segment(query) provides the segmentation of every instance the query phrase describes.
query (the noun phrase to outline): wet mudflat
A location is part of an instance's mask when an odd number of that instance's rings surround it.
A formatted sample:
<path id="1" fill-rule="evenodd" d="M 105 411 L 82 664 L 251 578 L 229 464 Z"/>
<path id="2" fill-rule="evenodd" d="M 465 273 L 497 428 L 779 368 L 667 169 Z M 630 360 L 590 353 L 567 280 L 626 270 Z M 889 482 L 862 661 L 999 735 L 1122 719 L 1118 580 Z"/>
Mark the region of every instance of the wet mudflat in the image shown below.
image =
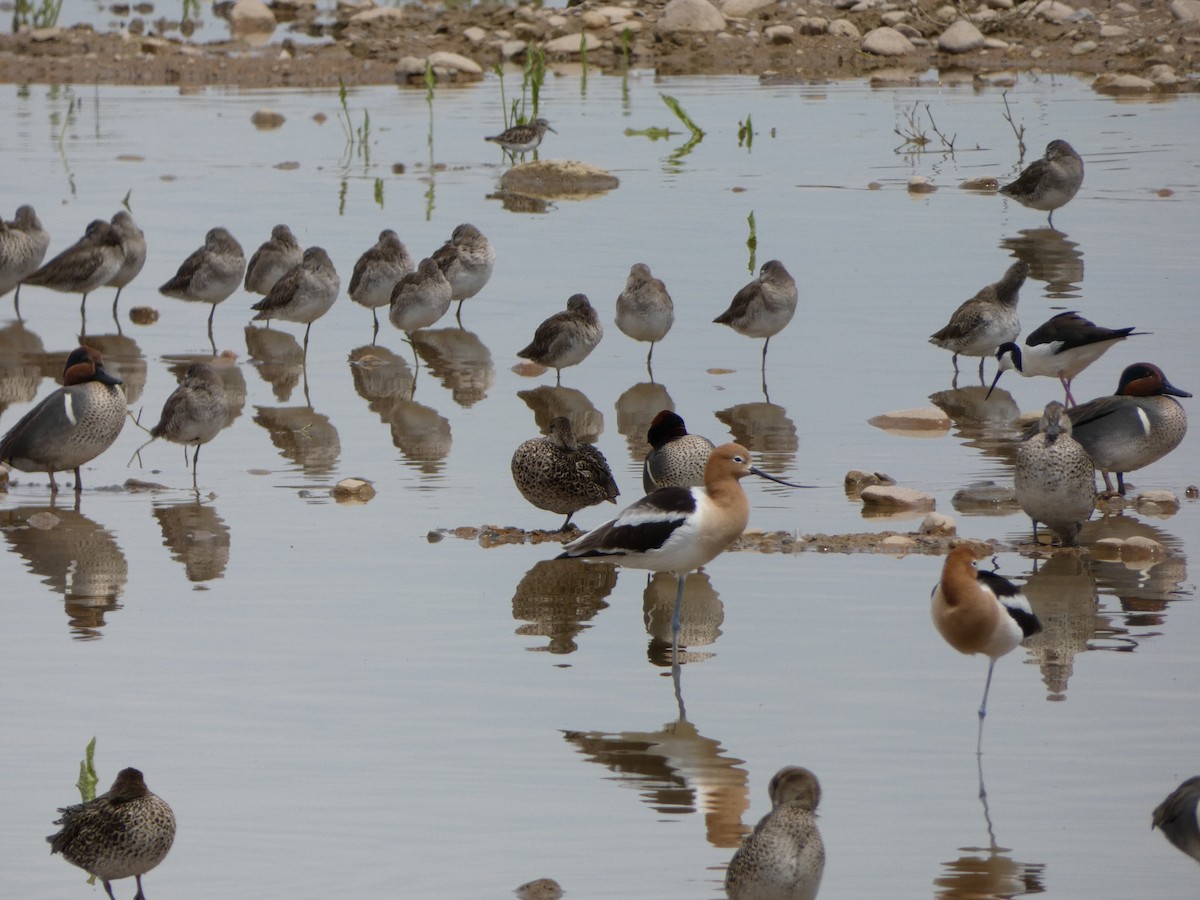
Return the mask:
<path id="1" fill-rule="evenodd" d="M 879 470 L 933 495 L 966 536 L 1018 545 L 1029 527 L 1018 509 L 955 510 L 952 495 L 973 480 L 1012 481 L 1012 417 L 1061 395 L 1052 381 L 1006 375 L 986 408 L 969 359 L 952 394 L 950 356 L 925 341 L 955 307 L 1020 257 L 1034 268 L 1019 305 L 1026 332 L 1063 308 L 1154 333 L 1120 344 L 1074 382 L 1080 400 L 1111 392 L 1128 362 L 1156 361 L 1182 389 L 1200 387 L 1194 344 L 1195 97 L 1157 103 L 1117 103 L 1070 79 L 1021 78 L 1008 97 L 1034 158 L 1052 137 L 1068 138 L 1088 164 L 1083 189 L 1046 230 L 1044 215 L 956 185 L 980 174 L 1008 178 L 1019 166 L 999 90 L 939 86 L 873 91 L 860 84 L 763 87 L 751 79 L 667 79 L 552 79 L 540 110 L 555 125 L 540 154 L 600 164 L 622 180 L 607 196 L 509 210 L 495 194 L 502 160 L 482 136 L 500 130 L 499 84 L 436 92 L 431 115 L 423 93 L 365 88 L 347 97 L 353 130 L 371 113 L 365 149 L 347 142 L 335 93 L 8 88 L 0 97 L 8 122 L 3 212 L 33 202 L 59 250 L 126 197 L 151 246 L 146 268 L 111 317 L 111 290 L 89 297 L 85 332 L 124 376 L 132 409 L 153 420 L 188 359 L 211 354 L 204 308 L 155 293 L 213 225 L 225 225 L 250 253 L 279 221 L 329 252 L 343 280 L 383 227 L 394 227 L 418 259 L 469 220 L 496 244 L 497 270 L 484 292 L 408 346 L 386 323 L 372 347 L 370 312 L 342 297 L 313 330 L 305 366 L 296 325 L 249 326 L 251 296 L 239 292 L 216 310 L 213 345 L 238 355 L 229 377 L 246 398 L 231 426 L 201 452 L 198 498 L 178 447 L 156 443 L 125 467 L 144 435 L 132 426 L 87 470 L 78 511 L 68 492 L 52 502 L 43 476 L 21 474 L 1 502 L 6 625 L 0 642 L 6 804 L 0 816 L 0 861 L 13 895 L 56 898 L 91 889 L 42 842 L 93 734 L 102 781 L 135 764 L 180 819 L 176 848 L 145 885 L 153 896 L 497 895 L 546 874 L 577 896 L 719 897 L 724 863 L 766 807 L 766 782 L 781 765 L 805 765 L 820 776 L 827 865 L 822 896 L 1193 896 L 1195 865 L 1149 829 L 1150 810 L 1193 769 L 1197 699 L 1190 659 L 1200 631 L 1186 561 L 1200 533 L 1185 487 L 1198 481 L 1193 439 L 1130 481 L 1179 495 L 1179 513 L 1155 518 L 1132 509 L 1086 526 L 1083 540 L 1147 533 L 1167 548 L 1166 558 L 1137 562 L 999 554 L 999 571 L 1023 583 L 1048 630 L 997 665 L 979 769 L 973 748 L 985 663 L 946 648 L 928 621 L 928 596 L 941 560 L 926 556 L 726 553 L 689 584 L 679 695 L 668 674 L 670 581 L 600 566 L 548 564 L 554 545 L 495 546 L 428 532 L 465 526 L 556 527 L 562 518 L 527 506 L 508 477 L 511 449 L 567 410 L 608 457 L 627 503 L 638 496 L 645 424 L 670 405 L 701 435 L 747 442 L 765 469 L 816 490 L 749 484 L 753 528 L 804 533 L 916 529 L 921 517 L 867 518 L 841 486 L 846 469 Z M 0 338 L 6 428 L 43 394 L 81 330 L 78 298 L 27 288 L 19 324 L 6 305 Z M 777 257 L 799 281 L 800 311 L 772 343 L 763 393 L 758 343 L 710 323 L 754 269 Z M 583 365 L 534 378 L 511 371 L 533 328 L 577 291 L 592 297 L 608 334 Z M 673 293 L 677 322 L 645 372 L 645 350 L 609 324 L 630 264 L 646 261 Z M 879 412 L 928 405 L 932 394 L 955 419 L 950 429 L 904 438 L 866 424 Z M 894 152 L 908 109 L 927 101 L 956 154 Z M 707 134 L 698 144 L 625 135 L 625 128 L 681 127 L 659 97 L 675 96 Z M 377 496 L 363 506 L 334 502 L 329 488 L 352 474 L 374 480 Z M 250 115 L 267 106 L 285 115 L 281 129 L 256 131 Z M 916 197 L 904 189 L 910 174 L 926 175 L 940 190 Z M 153 326 L 134 325 L 128 308 L 150 305 L 161 314 Z M 168 487 L 154 492 L 108 491 L 133 477 Z M 607 506 L 576 514 L 586 528 L 616 509 Z M 738 124 L 752 115 L 752 147 L 738 146 Z"/>

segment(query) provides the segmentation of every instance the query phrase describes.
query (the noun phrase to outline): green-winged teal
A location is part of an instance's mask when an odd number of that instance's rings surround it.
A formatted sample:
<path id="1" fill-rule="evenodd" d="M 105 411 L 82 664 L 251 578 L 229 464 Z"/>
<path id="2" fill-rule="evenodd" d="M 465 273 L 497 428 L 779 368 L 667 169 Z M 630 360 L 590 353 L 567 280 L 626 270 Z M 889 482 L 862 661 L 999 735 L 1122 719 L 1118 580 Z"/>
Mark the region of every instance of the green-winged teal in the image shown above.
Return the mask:
<path id="1" fill-rule="evenodd" d="M 1064 545 L 1077 547 L 1080 529 L 1093 513 L 1095 501 L 1095 470 L 1092 460 L 1082 446 L 1072 438 L 1072 423 L 1063 404 L 1053 401 L 1047 404 L 1040 420 L 1038 433 L 1018 445 L 1015 472 L 1015 489 L 1018 502 L 1033 522 L 1035 543 L 1038 521 L 1056 533 Z"/>
<path id="2" fill-rule="evenodd" d="M 614 503 L 619 491 L 607 462 L 599 449 L 575 437 L 569 418 L 559 416 L 552 420 L 547 436 L 526 440 L 516 448 L 511 460 L 511 472 L 515 485 L 526 500 L 536 507 L 567 516 L 560 530 L 566 530 L 574 513 L 579 510 L 606 501 Z"/>
<path id="3" fill-rule="evenodd" d="M 689 434 L 683 419 L 671 410 L 662 410 L 653 419 L 647 432 L 647 440 L 652 448 L 644 460 L 642 475 L 643 487 L 647 494 L 661 487 L 690 487 L 703 485 L 706 465 L 714 445 L 710 440 L 699 435 Z"/>

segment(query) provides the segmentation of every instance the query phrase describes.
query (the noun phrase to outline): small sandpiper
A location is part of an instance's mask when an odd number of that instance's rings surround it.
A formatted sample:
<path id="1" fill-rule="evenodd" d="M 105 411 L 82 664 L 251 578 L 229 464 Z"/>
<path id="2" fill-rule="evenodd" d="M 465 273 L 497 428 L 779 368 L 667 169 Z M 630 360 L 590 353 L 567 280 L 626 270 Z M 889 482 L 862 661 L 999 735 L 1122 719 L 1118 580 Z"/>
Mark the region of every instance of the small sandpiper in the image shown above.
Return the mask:
<path id="1" fill-rule="evenodd" d="M 1020 333 L 1020 323 L 1017 311 L 1019 292 L 1029 273 L 1029 265 L 1023 261 L 1017 261 L 1010 266 L 1000 281 L 982 288 L 976 295 L 959 306 L 944 327 L 930 336 L 929 342 L 953 353 L 952 362 L 956 379 L 958 372 L 957 359 L 959 355 L 980 357 L 979 374 L 982 384 L 984 362 L 1003 343 L 1015 341 Z"/>
<path id="2" fill-rule="evenodd" d="M 477 294 L 486 284 L 491 276 L 495 261 L 495 251 L 490 241 L 474 226 L 464 222 L 455 228 L 450 239 L 432 255 L 452 287 L 452 301 L 458 303 L 456 317 L 461 317 L 462 303 Z"/>
<path id="3" fill-rule="evenodd" d="M 82 294 L 81 313 L 85 312 L 87 295 L 96 288 L 108 283 L 123 265 L 125 253 L 122 237 L 111 224 L 102 220 L 94 220 L 89 224 L 83 237 L 40 268 L 25 278 L 24 283 L 63 292 Z"/>
<path id="4" fill-rule="evenodd" d="M 246 267 L 244 285 L 248 292 L 265 295 L 283 275 L 302 262 L 303 251 L 287 224 L 278 224 L 272 228 L 271 237 L 256 250 Z"/>
<path id="5" fill-rule="evenodd" d="M 134 876 L 137 884 L 136 900 L 145 900 L 140 878 L 161 863 L 171 849 L 176 831 L 176 821 L 171 807 L 147 788 L 142 772 L 135 768 L 125 768 L 119 772 L 110 790 L 88 802 L 60 808 L 61 818 L 55 821 L 63 829 L 45 839 L 51 844 L 51 853 L 61 853 L 67 861 L 100 879 L 110 900 L 116 900 L 109 882 Z"/>
<path id="6" fill-rule="evenodd" d="M 646 264 L 636 263 L 631 267 L 626 284 L 616 302 L 616 324 L 622 332 L 635 340 L 650 342 L 650 347 L 647 357 L 647 367 L 649 370 L 655 343 L 663 339 L 674 323 L 673 302 L 662 281 L 654 277 Z"/>
<path id="7" fill-rule="evenodd" d="M 114 319 L 117 314 L 117 306 L 121 292 L 143 269 L 147 255 L 147 246 L 144 234 L 127 211 L 121 210 L 112 217 L 111 225 L 121 237 L 125 249 L 122 264 L 114 276 L 106 282 L 106 286 L 117 287 L 117 292 L 114 298 L 113 311 Z"/>
<path id="8" fill-rule="evenodd" d="M 206 233 L 204 244 L 185 259 L 174 276 L 158 289 L 166 296 L 188 301 L 209 303 L 211 307 L 208 323 L 210 334 L 216 305 L 227 299 L 241 284 L 246 265 L 242 247 L 225 227 L 214 227 Z"/>
<path id="9" fill-rule="evenodd" d="M 348 293 L 353 301 L 372 310 L 374 327 L 373 336 L 377 335 L 379 326 L 377 309 L 390 303 L 393 290 L 402 278 L 414 270 L 414 263 L 407 249 L 394 230 L 385 229 L 379 233 L 378 242 L 362 254 L 355 264 L 349 286 Z"/>
<path id="10" fill-rule="evenodd" d="M 1082 183 L 1084 175 L 1084 164 L 1082 159 L 1065 140 L 1053 140 L 1047 146 L 1044 157 L 1034 162 L 1022 171 L 1016 180 L 1000 188 L 998 193 L 1010 197 L 1025 207 L 1048 212 L 1048 224 L 1053 228 L 1052 220 L 1053 212 L 1067 203 L 1076 195 Z"/>
<path id="11" fill-rule="evenodd" d="M 326 251 L 322 247 L 314 246 L 304 250 L 302 263 L 295 267 L 276 283 L 264 298 L 251 307 L 257 312 L 252 321 L 277 319 L 306 324 L 303 349 L 306 354 L 311 324 L 325 314 L 332 307 L 340 289 L 340 280 Z"/>
<path id="12" fill-rule="evenodd" d="M 1098 326 L 1073 310 L 1056 315 L 1028 335 L 1023 348 L 1012 342 L 1004 342 L 997 350 L 998 370 L 987 395 L 990 395 L 1003 372 L 1013 368 L 1026 377 L 1040 376 L 1057 377 L 1065 390 L 1065 405 L 1074 406 L 1075 401 L 1071 393 L 1072 379 L 1098 359 L 1116 343 L 1130 336 L 1148 334 L 1135 331 L 1133 327 L 1115 329 Z"/>
<path id="13" fill-rule="evenodd" d="M 1072 438 L 1072 424 L 1065 407 L 1056 400 L 1046 404 L 1037 433 L 1017 446 L 1015 477 L 1015 491 L 1018 502 L 1033 522 L 1035 544 L 1037 539 L 1037 524 L 1041 522 L 1057 535 L 1064 546 L 1078 546 L 1081 527 L 1093 514 L 1096 496 L 1094 464 L 1084 448 Z"/>
<path id="14" fill-rule="evenodd" d="M 703 485 L 706 465 L 714 445 L 710 440 L 702 436 L 688 433 L 684 420 L 672 410 L 662 410 L 654 417 L 647 431 L 647 442 L 653 447 L 644 460 L 642 476 L 644 490 L 647 494 L 661 487 L 690 487 Z"/>
<path id="15" fill-rule="evenodd" d="M 49 246 L 50 238 L 31 205 L 22 205 L 17 209 L 13 220 L 6 222 L 0 221 L 0 297 L 15 288 L 14 309 L 20 319 L 19 302 L 20 287 L 23 280 L 39 268 Z"/>
<path id="16" fill-rule="evenodd" d="M 559 530 L 565 532 L 575 511 L 603 502 L 615 502 L 619 491 L 608 464 L 602 453 L 592 445 L 576 438 L 568 417 L 560 416 L 551 421 L 548 435 L 528 440 L 518 446 L 511 459 L 511 471 L 514 483 L 523 497 L 537 508 L 567 516 Z"/>
<path id="17" fill-rule="evenodd" d="M 228 418 L 229 406 L 223 380 L 209 363 L 197 362 L 189 367 L 180 383 L 165 402 L 158 422 L 150 431 L 152 438 L 162 438 L 184 446 L 185 466 L 187 462 L 186 448 L 189 444 L 195 447 L 192 457 L 193 483 L 195 487 L 196 467 L 200 447 L 214 438 L 224 427 Z"/>
<path id="18" fill-rule="evenodd" d="M 797 766 L 789 766 L 779 770 L 772 778 L 768 789 L 773 809 L 763 817 L 733 856 L 726 871 L 725 887 L 729 900 L 761 900 L 766 897 L 787 900 L 813 900 L 817 896 L 825 864 L 825 851 L 816 818 L 821 792 L 818 780 L 810 770 Z"/>
<path id="19" fill-rule="evenodd" d="M 411 332 L 432 326 L 449 310 L 452 294 L 451 287 L 437 263 L 431 257 L 421 261 L 416 271 L 404 275 L 393 289 L 390 300 L 389 319 L 392 324 L 411 338 Z"/>
<path id="20" fill-rule="evenodd" d="M 765 338 L 762 353 L 762 367 L 765 377 L 765 362 L 770 339 L 790 323 L 796 310 L 798 295 L 795 281 L 780 261 L 771 259 L 761 267 L 758 277 L 746 285 L 737 292 L 727 310 L 713 320 L 714 323 L 728 325 L 739 333 L 752 338 Z"/>
<path id="21" fill-rule="evenodd" d="M 547 131 L 556 132 L 550 125 L 546 119 L 539 117 L 532 122 L 515 125 L 496 135 L 485 137 L 486 141 L 497 143 L 511 158 L 535 149 L 540 145 Z"/>
<path id="22" fill-rule="evenodd" d="M 518 352 L 518 356 L 556 370 L 556 384 L 561 384 L 561 369 L 578 364 L 584 360 L 598 344 L 604 335 L 598 315 L 584 294 L 575 294 L 568 299 L 566 310 L 554 314 L 539 325 L 530 344 Z"/>

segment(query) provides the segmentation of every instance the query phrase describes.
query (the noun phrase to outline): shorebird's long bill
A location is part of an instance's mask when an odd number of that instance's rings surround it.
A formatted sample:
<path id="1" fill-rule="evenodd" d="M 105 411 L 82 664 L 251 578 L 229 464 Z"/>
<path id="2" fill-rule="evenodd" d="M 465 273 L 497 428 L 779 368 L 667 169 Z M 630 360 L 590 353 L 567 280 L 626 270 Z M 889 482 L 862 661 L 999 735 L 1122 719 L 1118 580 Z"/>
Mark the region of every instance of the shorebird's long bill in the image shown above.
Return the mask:
<path id="1" fill-rule="evenodd" d="M 985 397 L 985 403 L 990 397 L 990 396 L 1004 371 L 1005 370 L 1001 369 L 997 373 L 994 378 L 992 383 Z"/>
<path id="2" fill-rule="evenodd" d="M 814 488 L 817 486 L 795 484 L 769 474 L 755 467 L 751 467 L 749 471 L 753 474 L 768 480 L 787 486 L 795 488 L 805 488 L 807 489 Z"/>

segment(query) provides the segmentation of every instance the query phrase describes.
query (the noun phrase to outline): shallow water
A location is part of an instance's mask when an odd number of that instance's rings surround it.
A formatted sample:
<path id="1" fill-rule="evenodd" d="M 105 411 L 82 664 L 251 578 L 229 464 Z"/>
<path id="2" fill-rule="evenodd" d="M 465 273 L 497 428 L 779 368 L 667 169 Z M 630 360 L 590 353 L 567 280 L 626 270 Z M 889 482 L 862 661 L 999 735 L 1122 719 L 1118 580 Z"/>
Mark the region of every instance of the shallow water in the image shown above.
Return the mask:
<path id="1" fill-rule="evenodd" d="M 485 523 L 556 528 L 561 518 L 525 505 L 507 473 L 512 449 L 565 407 L 609 457 L 627 502 L 637 497 L 645 423 L 671 404 L 698 434 L 750 441 L 763 468 L 816 490 L 749 484 L 753 527 L 802 533 L 916 529 L 920 516 L 867 520 L 841 487 L 846 469 L 881 470 L 934 495 L 965 535 L 1019 542 L 1029 527 L 1020 510 L 954 511 L 951 496 L 971 480 L 1011 480 L 1010 416 L 1059 396 L 1052 381 L 1006 375 L 994 425 L 961 420 L 947 433 L 902 438 L 866 424 L 877 413 L 922 405 L 951 387 L 949 355 L 926 342 L 956 306 L 1021 256 L 1034 266 L 1019 308 L 1028 331 L 1062 308 L 1153 333 L 1118 346 L 1074 381 L 1080 400 L 1111 392 L 1125 364 L 1153 360 L 1183 389 L 1200 389 L 1195 343 L 1196 98 L 1118 103 L 1071 79 L 1022 76 L 1007 97 L 1034 159 L 1051 138 L 1067 137 L 1087 161 L 1086 184 L 1048 233 L 1043 214 L 956 188 L 968 176 L 1010 177 L 1019 166 L 1000 91 L 967 85 L 875 90 L 859 84 L 765 86 L 743 78 L 657 79 L 639 72 L 629 78 L 552 78 L 540 110 L 555 124 L 542 156 L 584 159 L 618 174 L 622 187 L 607 196 L 514 214 L 495 198 L 500 152 L 480 139 L 501 127 L 499 82 L 436 92 L 431 120 L 423 91 L 373 87 L 348 96 L 353 127 L 370 112 L 369 155 L 347 146 L 336 93 L 4 87 L 3 213 L 33 202 L 60 250 L 126 197 L 151 246 L 145 271 L 121 296 L 119 337 L 107 288 L 88 299 L 86 333 L 124 375 L 132 409 L 153 420 L 187 360 L 210 352 L 205 308 L 160 297 L 155 290 L 216 224 L 228 226 L 250 254 L 278 221 L 328 250 L 347 286 L 355 259 L 389 226 L 421 257 L 466 220 L 497 246 L 497 272 L 482 294 L 417 342 L 421 364 L 386 321 L 372 349 L 369 312 L 344 297 L 314 328 L 303 368 L 297 326 L 248 327 L 250 297 L 240 292 L 216 310 L 214 344 L 239 354 L 230 376 L 246 401 L 230 427 L 201 453 L 197 500 L 179 447 L 153 444 L 127 469 L 144 436 L 132 426 L 87 470 L 78 512 L 68 491 L 52 504 L 44 476 L 21 474 L 0 506 L 6 626 L 0 636 L 1 871 L 13 896 L 58 898 L 85 891 L 82 874 L 45 852 L 55 806 L 73 801 L 77 760 L 94 734 L 102 787 L 129 764 L 174 806 L 181 828 L 170 858 L 146 879 L 150 896 L 319 897 L 331 894 L 491 897 L 546 874 L 580 897 L 716 897 L 732 847 L 767 809 L 766 782 L 783 764 L 807 765 L 822 781 L 826 897 L 1195 896 L 1195 865 L 1149 829 L 1150 810 L 1193 769 L 1199 727 L 1193 658 L 1200 627 L 1186 561 L 1200 534 L 1195 500 L 1164 520 L 1129 513 L 1089 524 L 1083 539 L 1148 532 L 1172 551 L 1158 566 L 998 556 L 999 571 L 1025 583 L 1048 633 L 997 664 L 981 758 L 994 844 L 978 796 L 974 715 L 987 665 L 951 652 L 929 626 L 928 599 L 940 559 L 726 553 L 689 586 L 680 699 L 663 664 L 670 586 L 636 571 L 546 563 L 555 545 L 482 547 L 470 539 L 428 540 L 430 530 Z M 80 331 L 78 298 L 26 288 L 20 326 L 0 300 L 1 429 L 47 392 Z M 608 330 L 603 343 L 562 385 L 511 371 L 535 326 L 579 290 L 591 295 Z M 710 323 L 758 264 L 780 258 L 801 284 L 795 322 L 772 342 L 762 394 L 758 344 Z M 645 371 L 645 350 L 610 325 L 616 298 L 634 261 L 647 261 L 674 296 L 677 322 Z M 894 132 L 913 103 L 927 104 L 957 152 L 904 155 Z M 1130 481 L 1179 493 L 1197 478 L 1195 438 Z M 661 101 L 674 95 L 707 135 L 686 153 L 683 134 L 656 143 L 624 130 L 680 126 Z M 379 494 L 366 505 L 335 504 L 327 489 L 349 474 L 373 479 Z M 131 476 L 171 486 L 159 494 L 106 491 Z M 264 106 L 286 115 L 282 129 L 258 132 L 249 116 Z M 903 187 L 911 173 L 929 176 L 941 190 L 911 197 Z M 978 389 L 936 398 L 956 411 L 978 407 Z M 132 325 L 126 311 L 145 304 L 162 314 L 152 327 Z M 752 116 L 753 147 L 738 147 L 738 123 Z M 746 244 L 753 212 L 757 245 L 754 267 Z M 577 514 L 591 528 L 614 508 Z M 978 380 L 967 360 L 958 386 Z"/>

